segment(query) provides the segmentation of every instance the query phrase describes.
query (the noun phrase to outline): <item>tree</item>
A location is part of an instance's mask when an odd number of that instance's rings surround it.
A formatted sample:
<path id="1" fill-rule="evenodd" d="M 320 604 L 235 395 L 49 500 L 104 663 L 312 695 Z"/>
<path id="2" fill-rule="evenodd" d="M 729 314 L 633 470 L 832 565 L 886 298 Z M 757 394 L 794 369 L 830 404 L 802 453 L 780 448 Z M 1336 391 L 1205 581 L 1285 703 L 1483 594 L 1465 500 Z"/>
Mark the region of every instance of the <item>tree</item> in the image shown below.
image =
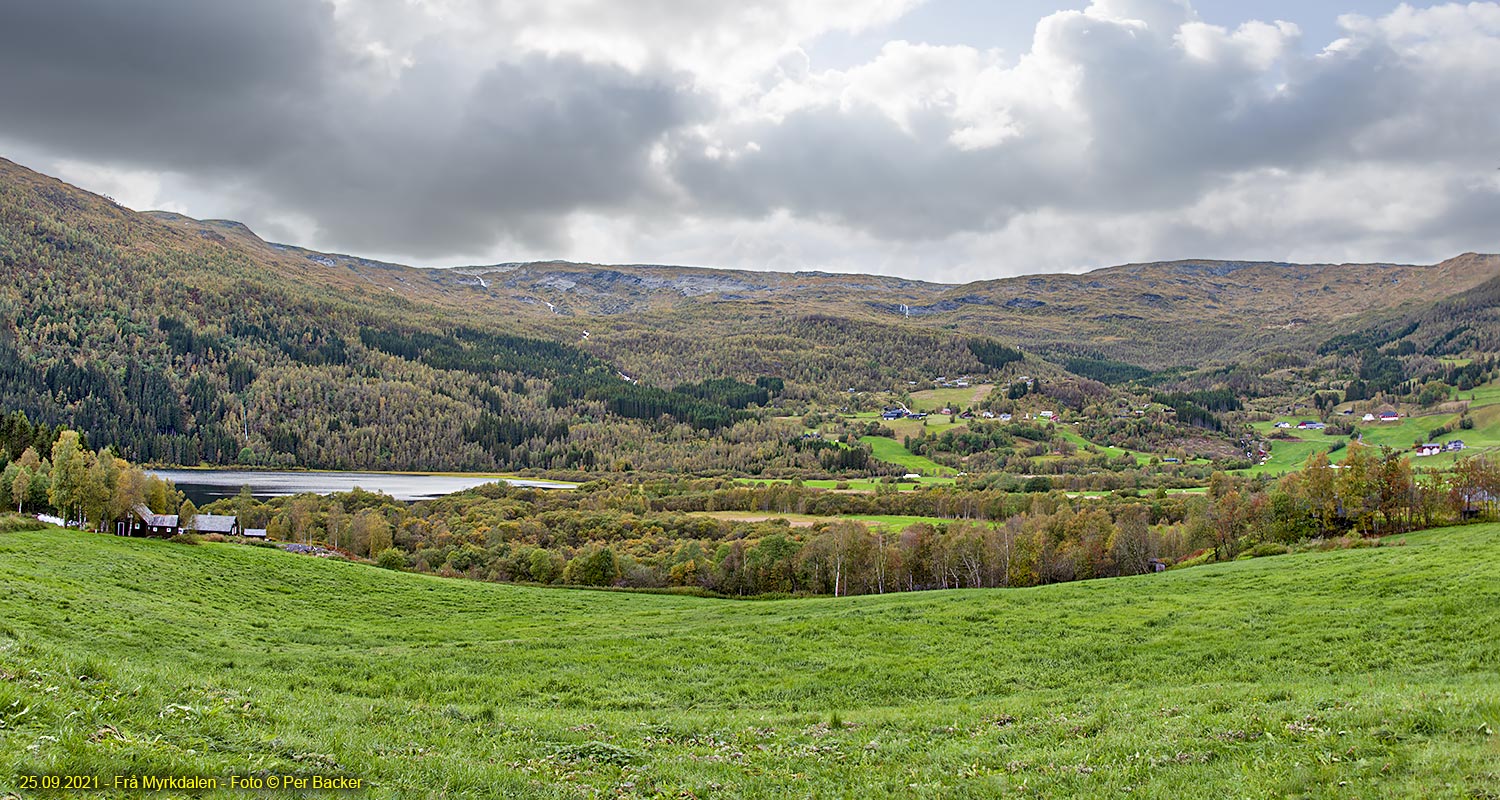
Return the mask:
<path id="1" fill-rule="evenodd" d="M 541 583 L 552 583 L 558 576 L 559 572 L 554 555 L 544 548 L 538 548 L 531 551 L 528 561 L 528 571 L 532 580 Z"/>
<path id="2" fill-rule="evenodd" d="M 1336 485 L 1336 493 L 1345 518 L 1353 520 L 1356 529 L 1362 533 L 1368 532 L 1379 503 L 1378 482 L 1367 447 L 1356 443 L 1350 446 L 1348 454 L 1342 462 Z"/>
<path id="3" fill-rule="evenodd" d="M 391 547 L 392 543 L 391 525 L 379 510 L 372 508 L 365 508 L 355 514 L 350 526 L 354 552 L 359 555 L 377 554 Z"/>
<path id="4" fill-rule="evenodd" d="M 1319 532 L 1325 535 L 1332 531 L 1338 507 L 1337 486 L 1337 472 L 1331 465 L 1326 452 L 1317 452 L 1309 459 L 1302 474 L 1301 485 L 1305 494 L 1305 499 L 1318 525 Z"/>
<path id="5" fill-rule="evenodd" d="M 1116 518 L 1116 530 L 1109 544 L 1109 548 L 1118 574 L 1125 575 L 1143 574 L 1149 571 L 1152 556 L 1151 547 L 1148 510 L 1144 505 L 1133 504 L 1121 509 Z"/>
<path id="6" fill-rule="evenodd" d="M 108 449 L 101 449 L 98 453 L 92 456 L 83 498 L 83 508 L 87 519 L 95 530 L 103 531 L 116 517 L 112 512 L 112 501 L 120 475 L 122 461 L 118 460 Z"/>
<path id="7" fill-rule="evenodd" d="M 616 557 L 612 547 L 594 547 L 590 548 L 567 563 L 564 572 L 565 581 L 569 583 L 592 586 L 604 586 L 611 585 L 618 575 L 618 567 Z"/>
<path id="8" fill-rule="evenodd" d="M 840 521 L 831 525 L 827 531 L 813 538 L 803 549 L 801 557 L 808 566 L 821 575 L 825 585 L 831 582 L 831 589 L 834 596 L 842 596 L 849 593 L 851 577 L 861 574 L 864 561 L 872 544 L 867 530 L 863 524 L 855 521 Z"/>
<path id="9" fill-rule="evenodd" d="M 127 518 L 135 506 L 145 503 L 150 478 L 142 472 L 122 460 L 123 465 L 116 480 L 109 507 L 109 515 L 115 519 Z"/>
<path id="10" fill-rule="evenodd" d="M 80 444 L 79 436 L 76 431 L 64 430 L 52 448 L 52 478 L 49 494 L 50 501 L 66 522 L 83 518 L 82 509 L 90 479 L 88 460 Z"/>
<path id="11" fill-rule="evenodd" d="M 178 524 L 183 531 L 193 527 L 198 512 L 196 506 L 190 499 L 186 499 L 180 506 L 178 516 L 179 517 Z"/>
<path id="12" fill-rule="evenodd" d="M 17 505 L 17 513 L 21 513 L 25 502 L 29 497 L 32 478 L 32 473 L 25 467 L 13 464 L 14 474 L 9 486 L 11 497 Z"/>
<path id="13" fill-rule="evenodd" d="M 386 569 L 397 571 L 403 570 L 406 566 L 407 562 L 405 554 L 401 551 L 393 547 L 388 547 L 379 551 L 375 558 L 377 566 Z"/>
<path id="14" fill-rule="evenodd" d="M 1416 503 L 1414 476 L 1409 461 L 1389 448 L 1383 448 L 1381 460 L 1377 466 L 1376 486 L 1378 495 L 1378 506 L 1385 524 L 1405 530 L 1409 525 L 1412 510 Z"/>
<path id="15" fill-rule="evenodd" d="M 1237 552 L 1238 539 L 1245 529 L 1246 516 L 1241 493 L 1236 489 L 1231 489 L 1212 501 L 1209 507 L 1209 522 L 1213 534 L 1216 560 L 1232 560 Z"/>

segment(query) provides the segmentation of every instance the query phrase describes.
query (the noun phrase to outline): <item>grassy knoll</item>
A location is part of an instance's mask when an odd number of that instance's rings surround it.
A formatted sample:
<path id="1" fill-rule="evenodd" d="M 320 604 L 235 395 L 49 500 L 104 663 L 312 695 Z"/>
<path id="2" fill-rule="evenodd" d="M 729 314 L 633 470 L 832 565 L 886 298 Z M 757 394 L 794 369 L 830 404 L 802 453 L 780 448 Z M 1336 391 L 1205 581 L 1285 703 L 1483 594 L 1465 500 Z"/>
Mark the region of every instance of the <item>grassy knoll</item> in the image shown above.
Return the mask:
<path id="1" fill-rule="evenodd" d="M 860 441 L 870 445 L 873 457 L 882 461 L 898 465 L 918 474 L 937 476 L 954 474 L 955 470 L 940 464 L 926 457 L 913 454 L 899 441 L 886 437 L 868 436 L 862 437 Z"/>
<path id="2" fill-rule="evenodd" d="M 1490 797 L 1500 780 L 1500 526 L 1488 525 L 1410 535 L 1407 545 L 1259 559 L 1133 578 L 1042 587 L 749 603 L 681 597 L 514 587 L 410 575 L 229 544 L 192 546 L 48 530 L 0 535 L 0 795 L 13 790 L 17 771 L 96 774 L 145 773 L 342 772 L 368 779 L 373 797 L 877 797 L 1116 796 L 1151 797 Z"/>

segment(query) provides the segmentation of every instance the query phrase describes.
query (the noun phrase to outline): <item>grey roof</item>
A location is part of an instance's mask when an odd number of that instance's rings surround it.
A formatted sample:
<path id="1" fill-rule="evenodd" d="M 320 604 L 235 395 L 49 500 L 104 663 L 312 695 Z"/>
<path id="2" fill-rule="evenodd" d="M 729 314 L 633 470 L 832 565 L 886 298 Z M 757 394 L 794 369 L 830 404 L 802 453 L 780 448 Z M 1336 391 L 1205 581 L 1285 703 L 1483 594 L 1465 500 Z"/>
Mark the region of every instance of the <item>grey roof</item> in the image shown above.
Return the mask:
<path id="1" fill-rule="evenodd" d="M 143 504 L 139 504 L 133 507 L 133 511 L 139 516 L 146 525 L 153 527 L 159 527 L 174 528 L 178 527 L 178 515 L 168 515 L 156 514 Z"/>
<path id="2" fill-rule="evenodd" d="M 255 538 L 267 538 L 267 529 L 245 529 L 242 535 L 246 537 Z"/>
<path id="3" fill-rule="evenodd" d="M 188 526 L 189 529 L 202 533 L 232 533 L 237 525 L 237 516 L 198 514 Z"/>

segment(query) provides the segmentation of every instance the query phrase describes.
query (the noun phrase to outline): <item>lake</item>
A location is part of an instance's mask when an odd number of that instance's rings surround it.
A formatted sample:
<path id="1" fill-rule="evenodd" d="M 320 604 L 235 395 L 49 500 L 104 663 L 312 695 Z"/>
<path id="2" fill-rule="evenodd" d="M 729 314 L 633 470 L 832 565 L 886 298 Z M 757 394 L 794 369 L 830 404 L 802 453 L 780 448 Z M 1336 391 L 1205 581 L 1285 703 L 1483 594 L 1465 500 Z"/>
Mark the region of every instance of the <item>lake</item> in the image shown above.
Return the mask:
<path id="1" fill-rule="evenodd" d="M 571 485 L 545 481 L 473 475 L 400 474 L 359 472 L 208 470 L 156 469 L 150 473 L 170 480 L 197 505 L 236 495 L 247 485 L 255 497 L 262 499 L 305 493 L 326 494 L 349 491 L 357 487 L 367 491 L 383 493 L 404 501 L 430 499 L 502 480 L 513 486 L 553 489 L 572 489 Z"/>

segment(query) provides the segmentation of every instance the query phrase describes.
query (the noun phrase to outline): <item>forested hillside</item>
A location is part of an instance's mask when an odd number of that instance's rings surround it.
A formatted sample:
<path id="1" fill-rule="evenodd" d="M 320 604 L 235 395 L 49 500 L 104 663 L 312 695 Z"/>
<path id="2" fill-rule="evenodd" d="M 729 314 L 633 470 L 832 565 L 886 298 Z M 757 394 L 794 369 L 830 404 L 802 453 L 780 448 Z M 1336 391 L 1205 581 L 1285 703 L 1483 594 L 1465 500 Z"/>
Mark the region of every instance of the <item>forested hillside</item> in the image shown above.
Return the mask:
<path id="1" fill-rule="evenodd" d="M 335 467 L 480 469 L 537 467 L 570 468 L 613 458 L 625 441 L 639 461 L 653 458 L 637 448 L 650 425 L 668 430 L 680 441 L 745 420 L 745 412 L 696 396 L 627 382 L 608 362 L 566 343 L 501 331 L 484 319 L 458 325 L 406 301 L 352 288 L 312 267 L 300 281 L 291 279 L 292 266 L 261 258 L 208 228 L 194 236 L 12 166 L 0 186 L 0 262 L 5 272 L 0 298 L 0 406 L 52 424 L 65 422 L 141 461 L 177 463 L 253 463 Z M 739 437 L 752 442 L 767 436 L 754 423 L 740 426 Z M 722 456 L 732 462 L 736 443 L 722 440 Z"/>
<path id="2" fill-rule="evenodd" d="M 73 427 L 135 462 L 385 469 L 644 471 L 767 476 L 902 474 L 902 466 L 874 459 L 858 438 L 883 430 L 846 424 L 837 443 L 808 444 L 801 422 L 810 411 L 872 412 L 883 396 L 957 374 L 1002 386 L 1019 377 L 1039 377 L 1033 397 L 1079 412 L 1157 401 L 1178 415 L 1115 425 L 1086 413 L 1099 438 L 1121 446 L 1166 448 L 1205 437 L 1202 452 L 1233 450 L 1233 437 L 1215 413 L 1171 402 L 1185 391 L 1228 391 L 1248 398 L 1358 378 L 1377 391 L 1414 390 L 1412 381 L 1443 373 L 1435 356 L 1494 346 L 1500 324 L 1493 313 L 1497 259 L 1471 255 L 1430 267 L 1355 265 L 1336 269 L 1255 263 L 1181 262 L 951 286 L 872 276 L 550 264 L 424 270 L 266 243 L 239 224 L 136 211 L 0 160 L 0 412 L 23 411 L 32 422 Z M 998 413 L 1028 403 L 1000 391 L 987 404 Z M 1051 462 L 1024 464 L 1026 471 L 1055 472 Z"/>

